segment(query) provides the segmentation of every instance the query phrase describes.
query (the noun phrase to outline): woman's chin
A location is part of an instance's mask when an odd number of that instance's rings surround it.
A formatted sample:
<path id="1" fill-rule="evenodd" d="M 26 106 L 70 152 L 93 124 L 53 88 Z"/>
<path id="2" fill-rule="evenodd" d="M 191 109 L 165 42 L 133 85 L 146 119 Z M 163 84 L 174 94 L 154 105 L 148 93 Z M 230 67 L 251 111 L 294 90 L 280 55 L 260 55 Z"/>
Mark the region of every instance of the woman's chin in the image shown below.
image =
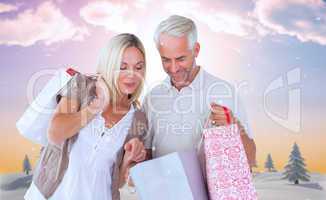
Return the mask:
<path id="1" fill-rule="evenodd" d="M 125 90 L 121 93 L 125 96 L 127 96 L 131 94 L 135 93 L 135 90 Z"/>

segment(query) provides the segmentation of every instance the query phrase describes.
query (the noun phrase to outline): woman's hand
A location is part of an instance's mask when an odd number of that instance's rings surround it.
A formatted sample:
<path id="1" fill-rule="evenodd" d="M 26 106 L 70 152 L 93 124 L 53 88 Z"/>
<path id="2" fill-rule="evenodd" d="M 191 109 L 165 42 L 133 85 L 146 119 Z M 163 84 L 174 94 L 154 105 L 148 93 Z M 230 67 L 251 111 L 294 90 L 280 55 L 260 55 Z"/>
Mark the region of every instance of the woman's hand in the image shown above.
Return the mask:
<path id="1" fill-rule="evenodd" d="M 142 142 L 137 138 L 133 138 L 126 143 L 124 147 L 125 152 L 124 157 L 124 163 L 126 167 L 124 175 L 124 178 L 127 183 L 129 186 L 133 186 L 133 183 L 131 179 L 129 174 L 130 168 L 137 164 L 138 163 L 144 161 L 146 158 L 146 151 L 144 146 Z"/>
<path id="2" fill-rule="evenodd" d="M 142 142 L 137 138 L 133 138 L 126 143 L 124 147 L 125 153 L 124 158 L 124 162 L 128 164 L 128 165 L 134 162 L 138 163 L 139 162 L 144 161 L 146 157 L 146 151 L 144 146 Z"/>
<path id="3" fill-rule="evenodd" d="M 133 138 L 126 143 L 124 147 L 125 154 L 124 155 L 122 164 L 120 167 L 120 175 L 119 182 L 120 187 L 127 181 L 129 186 L 133 185 L 132 181 L 129 177 L 129 172 L 131 167 L 132 167 L 138 163 L 144 161 L 146 158 L 146 151 L 142 142 L 137 138 Z"/>
<path id="4" fill-rule="evenodd" d="M 97 79 L 95 87 L 96 87 L 96 96 L 90 103 L 87 107 L 88 109 L 92 114 L 96 114 L 103 110 L 109 103 L 109 92 L 108 88 L 106 84 L 101 76 L 100 75 Z"/>

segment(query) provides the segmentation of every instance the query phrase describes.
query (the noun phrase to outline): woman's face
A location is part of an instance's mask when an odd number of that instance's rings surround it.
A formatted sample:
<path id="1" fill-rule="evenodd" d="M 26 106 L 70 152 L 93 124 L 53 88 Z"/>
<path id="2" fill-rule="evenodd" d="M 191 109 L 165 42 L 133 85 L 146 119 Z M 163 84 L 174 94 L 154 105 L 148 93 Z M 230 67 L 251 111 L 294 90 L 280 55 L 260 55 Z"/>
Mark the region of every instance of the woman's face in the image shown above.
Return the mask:
<path id="1" fill-rule="evenodd" d="M 139 50 L 135 47 L 127 47 L 123 53 L 118 80 L 118 86 L 123 95 L 132 94 L 137 91 L 137 89 L 141 83 L 144 78 L 145 70 L 145 62 L 144 57 L 140 50 Z"/>

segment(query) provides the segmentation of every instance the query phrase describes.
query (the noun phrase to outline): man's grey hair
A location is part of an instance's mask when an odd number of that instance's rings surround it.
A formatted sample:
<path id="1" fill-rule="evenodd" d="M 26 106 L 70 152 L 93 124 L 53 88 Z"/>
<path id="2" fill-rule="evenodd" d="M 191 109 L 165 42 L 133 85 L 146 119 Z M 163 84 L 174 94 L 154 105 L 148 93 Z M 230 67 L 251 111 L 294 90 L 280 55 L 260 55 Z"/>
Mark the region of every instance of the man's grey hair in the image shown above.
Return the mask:
<path id="1" fill-rule="evenodd" d="M 179 37 L 186 35 L 188 40 L 188 47 L 191 51 L 197 41 L 197 29 L 195 23 L 190 19 L 182 16 L 176 15 L 172 15 L 160 23 L 157 28 L 154 35 L 154 40 L 156 44 L 156 47 L 159 48 L 160 44 L 160 35 L 163 33 L 167 34 L 167 35 Z"/>

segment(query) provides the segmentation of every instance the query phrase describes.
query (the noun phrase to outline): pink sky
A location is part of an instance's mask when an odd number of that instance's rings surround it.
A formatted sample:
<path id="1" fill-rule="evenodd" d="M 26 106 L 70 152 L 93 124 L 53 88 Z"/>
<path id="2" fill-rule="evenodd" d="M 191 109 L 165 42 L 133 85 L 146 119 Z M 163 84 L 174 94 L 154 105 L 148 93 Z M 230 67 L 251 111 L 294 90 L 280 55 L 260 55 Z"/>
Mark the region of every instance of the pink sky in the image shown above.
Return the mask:
<path id="1" fill-rule="evenodd" d="M 326 61 L 325 57 L 326 47 L 326 4 L 320 0 L 265 0 L 175 1 L 134 0 L 116 1 L 56 1 L 1 1 L 0 6 L 0 67 L 1 77 L 0 86 L 2 90 L 1 108 L 0 143 L 0 161 L 9 165 L 0 169 L 0 173 L 19 169 L 25 153 L 35 157 L 36 147 L 17 134 L 14 124 L 28 104 L 26 94 L 26 89 L 28 82 L 34 74 L 43 70 L 57 68 L 72 65 L 82 72 L 94 72 L 99 51 L 112 36 L 121 32 L 132 32 L 139 36 L 145 45 L 148 64 L 148 71 L 146 92 L 166 76 L 161 66 L 160 58 L 152 39 L 155 28 L 160 21 L 172 14 L 180 14 L 191 18 L 197 23 L 201 48 L 198 63 L 211 73 L 236 85 L 245 84 L 241 92 L 258 146 L 258 165 L 262 166 L 267 154 L 271 153 L 279 168 L 283 167 L 293 143 L 297 141 L 312 171 L 326 172 L 325 148 L 326 142 L 325 138 L 326 126 L 324 122 L 326 109 L 326 95 L 320 89 L 326 74 Z M 299 115 L 300 130 L 296 131 L 273 119 L 271 115 L 288 121 L 289 108 L 288 91 L 293 89 L 300 89 L 300 108 L 294 112 Z M 266 99 L 268 108 L 264 106 L 264 91 L 276 80 L 287 83 L 287 73 L 296 68 L 300 71 L 299 83 L 292 86 L 287 85 L 269 93 Z M 48 77 L 44 77 L 35 86 L 40 89 Z"/>

